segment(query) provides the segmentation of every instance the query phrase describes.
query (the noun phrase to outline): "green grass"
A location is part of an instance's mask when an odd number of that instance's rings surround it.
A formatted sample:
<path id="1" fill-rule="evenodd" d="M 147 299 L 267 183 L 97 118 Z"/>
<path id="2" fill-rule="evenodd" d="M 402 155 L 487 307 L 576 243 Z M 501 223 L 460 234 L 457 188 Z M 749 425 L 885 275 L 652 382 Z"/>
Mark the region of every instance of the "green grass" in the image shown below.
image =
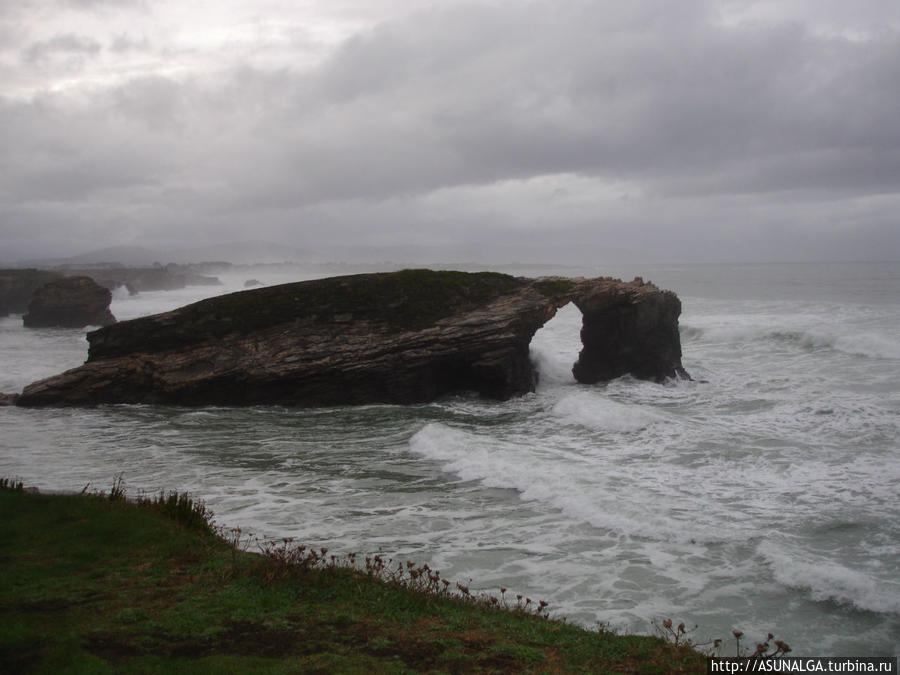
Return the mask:
<path id="1" fill-rule="evenodd" d="M 538 281 L 534 283 L 535 288 L 543 295 L 547 297 L 551 297 L 555 295 L 568 293 L 575 287 L 575 281 L 571 279 L 559 278 L 555 279 L 547 279 Z"/>
<path id="2" fill-rule="evenodd" d="M 73 673 L 436 673 L 477 672 L 492 673 L 705 672 L 705 657 L 690 649 L 674 647 L 659 638 L 592 632 L 521 609 L 497 608 L 504 603 L 422 590 L 427 586 L 443 589 L 443 582 L 425 583 L 419 572 L 390 573 L 390 563 L 381 569 L 331 564 L 331 555 L 307 551 L 294 566 L 281 564 L 298 550 L 287 542 L 270 545 L 270 556 L 242 552 L 212 532 L 204 520 L 189 515 L 203 512 L 202 506 L 171 494 L 139 503 L 95 495 L 68 496 L 34 494 L 0 485 L 0 672 Z"/>

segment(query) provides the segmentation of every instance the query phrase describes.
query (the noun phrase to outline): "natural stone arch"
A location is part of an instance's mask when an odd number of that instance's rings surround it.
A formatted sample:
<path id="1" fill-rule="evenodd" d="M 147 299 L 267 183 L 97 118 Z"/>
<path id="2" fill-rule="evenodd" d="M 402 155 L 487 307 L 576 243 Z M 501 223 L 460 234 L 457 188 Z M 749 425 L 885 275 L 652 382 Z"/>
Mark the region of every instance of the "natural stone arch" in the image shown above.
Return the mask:
<path id="1" fill-rule="evenodd" d="M 536 279 L 535 285 L 546 290 L 552 289 L 553 314 L 571 301 L 582 313 L 582 324 L 580 334 L 582 348 L 572 370 L 575 380 L 584 384 L 593 384 L 630 374 L 639 379 L 661 381 L 667 378 L 690 378 L 681 365 L 681 351 L 678 321 L 681 310 L 681 302 L 672 291 L 663 291 L 637 276 L 631 283 L 611 278 L 573 279 L 555 278 Z"/>
<path id="2" fill-rule="evenodd" d="M 83 366 L 27 386 L 18 400 L 19 405 L 87 405 L 101 403 L 160 403 L 180 405 L 246 405 L 273 404 L 298 406 L 426 402 L 446 394 L 470 391 L 502 400 L 535 390 L 535 375 L 528 348 L 533 336 L 563 305 L 573 301 L 583 314 L 581 353 L 573 371 L 578 382 L 592 383 L 629 373 L 641 378 L 658 380 L 683 374 L 677 322 L 681 304 L 675 295 L 639 280 L 547 278 L 528 279 L 499 274 L 419 270 L 404 270 L 392 273 L 355 275 L 273 286 L 215 297 L 163 314 L 123 322 L 89 333 L 89 359 Z"/>

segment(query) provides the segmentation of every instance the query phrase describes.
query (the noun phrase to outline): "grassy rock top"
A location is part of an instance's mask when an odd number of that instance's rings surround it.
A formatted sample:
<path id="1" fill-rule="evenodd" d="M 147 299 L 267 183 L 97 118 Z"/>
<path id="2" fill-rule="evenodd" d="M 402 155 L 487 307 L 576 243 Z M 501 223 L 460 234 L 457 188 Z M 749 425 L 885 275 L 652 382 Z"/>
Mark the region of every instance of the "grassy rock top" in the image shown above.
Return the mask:
<path id="1" fill-rule="evenodd" d="M 387 273 L 363 274 L 300 282 L 215 298 L 191 306 L 202 312 L 226 312 L 249 331 L 300 318 L 313 318 L 329 321 L 341 318 L 385 323 L 394 331 L 423 329 L 458 311 L 473 308 L 521 287 L 523 282 L 511 276 L 490 272 L 474 273 L 414 269 Z"/>
<path id="2" fill-rule="evenodd" d="M 300 320 L 332 323 L 369 322 L 380 325 L 387 333 L 427 328 L 443 318 L 478 307 L 526 285 L 526 281 L 507 275 L 489 272 L 473 273 L 417 269 L 386 273 L 352 275 L 292 283 L 234 293 L 207 299 L 167 313 L 138 319 L 89 334 L 91 360 L 121 355 L 137 351 L 155 351 L 184 346 L 233 334 L 247 334 Z"/>

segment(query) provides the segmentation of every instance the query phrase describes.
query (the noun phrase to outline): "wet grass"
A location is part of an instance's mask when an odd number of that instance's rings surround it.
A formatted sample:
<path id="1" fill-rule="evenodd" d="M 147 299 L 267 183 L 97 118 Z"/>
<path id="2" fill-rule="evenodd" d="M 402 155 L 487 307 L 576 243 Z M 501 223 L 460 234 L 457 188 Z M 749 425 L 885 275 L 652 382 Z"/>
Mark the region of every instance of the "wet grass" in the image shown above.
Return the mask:
<path id="1" fill-rule="evenodd" d="M 696 651 L 652 637 L 588 631 L 547 616 L 546 605 L 503 593 L 498 597 L 476 596 L 427 567 L 353 555 L 339 560 L 323 549 L 307 549 L 287 540 L 262 543 L 258 554 L 245 551 L 248 541 L 238 529 L 216 533 L 203 506 L 183 495 L 164 494 L 151 499 L 127 500 L 121 485 L 106 495 L 49 495 L 28 493 L 9 484 L 0 487 L 0 655 L 1 672 L 380 673 L 492 673 L 705 672 L 705 658 Z"/>

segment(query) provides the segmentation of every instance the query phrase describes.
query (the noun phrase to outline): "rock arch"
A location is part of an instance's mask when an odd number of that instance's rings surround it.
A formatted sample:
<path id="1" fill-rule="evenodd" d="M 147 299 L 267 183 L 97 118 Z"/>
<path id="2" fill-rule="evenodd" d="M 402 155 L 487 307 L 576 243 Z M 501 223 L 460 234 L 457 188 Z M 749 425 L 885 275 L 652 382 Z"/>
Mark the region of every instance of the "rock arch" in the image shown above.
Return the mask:
<path id="1" fill-rule="evenodd" d="M 27 386 L 17 401 L 18 405 L 88 405 L 100 403 L 160 403 L 180 405 L 244 405 L 273 404 L 298 406 L 425 402 L 449 393 L 472 391 L 491 398 L 504 399 L 535 390 L 535 375 L 528 350 L 532 337 L 563 305 L 573 301 L 583 314 L 582 351 L 572 371 L 579 382 L 594 383 L 627 374 L 653 380 L 686 375 L 682 369 L 678 319 L 681 304 L 675 294 L 640 281 L 551 277 L 528 279 L 499 274 L 420 270 L 405 270 L 390 273 L 353 275 L 261 288 L 207 299 L 163 314 L 123 322 L 89 333 L 89 359 L 83 366 Z"/>

